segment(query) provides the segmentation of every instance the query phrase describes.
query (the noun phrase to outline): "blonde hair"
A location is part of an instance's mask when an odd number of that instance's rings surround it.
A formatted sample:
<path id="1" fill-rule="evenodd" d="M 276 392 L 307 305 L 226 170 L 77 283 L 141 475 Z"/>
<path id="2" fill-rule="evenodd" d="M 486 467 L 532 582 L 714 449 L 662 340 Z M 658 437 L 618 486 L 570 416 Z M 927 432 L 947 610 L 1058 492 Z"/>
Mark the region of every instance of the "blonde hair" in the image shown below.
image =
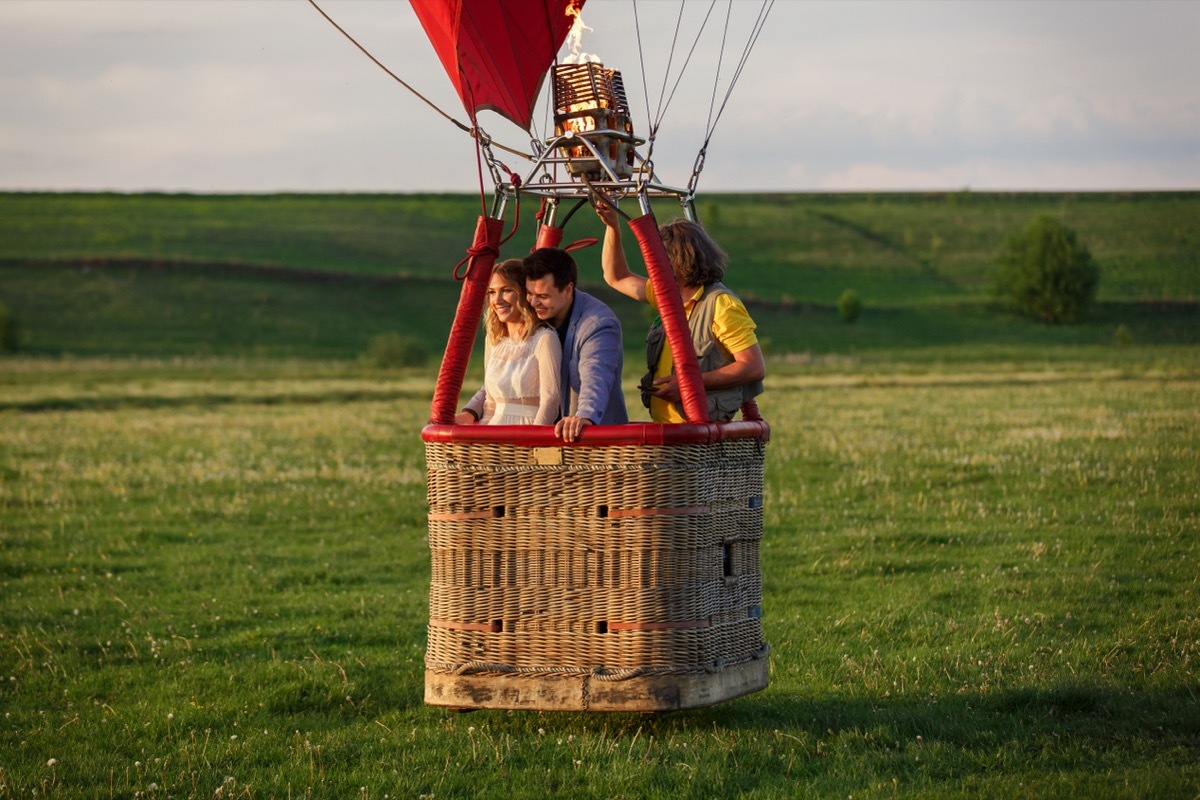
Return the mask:
<path id="1" fill-rule="evenodd" d="M 494 266 L 492 275 L 501 277 L 508 286 L 516 289 L 517 298 L 515 304 L 520 319 L 524 326 L 521 338 L 527 339 L 542 322 L 537 316 L 527 298 L 525 283 L 525 270 L 521 259 L 508 259 Z M 494 343 L 508 334 L 507 325 L 497 319 L 489 302 L 485 310 L 484 325 L 488 343 Z"/>

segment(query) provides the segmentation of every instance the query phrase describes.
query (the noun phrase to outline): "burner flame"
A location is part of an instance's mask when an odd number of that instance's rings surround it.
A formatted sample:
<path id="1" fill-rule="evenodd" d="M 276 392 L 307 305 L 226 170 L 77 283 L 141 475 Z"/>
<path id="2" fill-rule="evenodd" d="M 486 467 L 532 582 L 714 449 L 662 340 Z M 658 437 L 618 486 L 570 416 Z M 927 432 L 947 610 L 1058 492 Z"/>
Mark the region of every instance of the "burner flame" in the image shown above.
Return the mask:
<path id="1" fill-rule="evenodd" d="M 578 64 L 602 61 L 598 56 L 581 51 L 583 35 L 585 31 L 595 31 L 583 22 L 581 8 L 573 5 L 566 9 L 566 14 L 574 19 L 571 29 L 566 39 L 571 48 L 571 54 L 563 58 L 563 63 L 572 64 Z"/>

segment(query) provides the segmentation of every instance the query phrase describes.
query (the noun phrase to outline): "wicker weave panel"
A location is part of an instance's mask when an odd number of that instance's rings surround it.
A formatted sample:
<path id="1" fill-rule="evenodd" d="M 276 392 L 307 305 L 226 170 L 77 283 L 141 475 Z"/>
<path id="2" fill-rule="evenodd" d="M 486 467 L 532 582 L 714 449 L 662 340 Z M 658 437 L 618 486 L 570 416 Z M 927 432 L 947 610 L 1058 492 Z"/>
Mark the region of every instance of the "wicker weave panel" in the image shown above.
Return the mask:
<path id="1" fill-rule="evenodd" d="M 522 586 L 494 588 L 441 586 L 439 591 L 431 597 L 430 619 L 477 624 L 502 622 L 511 629 L 536 629 L 540 624 L 552 631 L 555 623 L 565 621 L 580 622 L 583 629 L 596 630 L 601 623 L 638 622 L 665 622 L 673 620 L 705 620 L 730 615 L 735 619 L 746 618 L 761 596 L 761 582 L 755 575 L 727 583 L 713 581 L 687 586 L 658 586 L 629 591 L 613 592 L 604 587 L 570 588 L 539 586 Z"/>
<path id="2" fill-rule="evenodd" d="M 429 521 L 429 544 L 435 549 L 456 549 L 472 546 L 483 540 L 489 549 L 522 549 L 639 550 L 668 548 L 686 550 L 714 547 L 726 541 L 740 539 L 758 540 L 761 536 L 762 522 L 761 509 L 741 509 L 731 512 L 679 509 L 667 509 L 668 513 L 656 516 L 626 516 L 618 519 L 584 515 L 524 516 L 529 509 L 506 508 L 502 511 L 476 510 L 477 514 L 490 514 L 485 518 L 463 519 L 434 518 Z M 473 513 L 462 510 L 450 513 L 461 515 Z"/>
<path id="3" fill-rule="evenodd" d="M 493 443 L 426 443 L 432 572 L 427 668 L 438 672 L 469 670 L 538 672 L 663 669 L 684 672 L 710 671 L 762 656 L 760 549 L 762 529 L 763 441 L 747 439 L 697 445 L 577 447 L 539 448 Z"/>
<path id="4" fill-rule="evenodd" d="M 763 646 L 760 620 L 754 619 L 739 623 L 702 628 L 659 631 L 621 631 L 604 634 L 577 631 L 490 633 L 471 631 L 447 630 L 430 624 L 426 667 L 451 669 L 461 666 L 493 666 L 530 671 L 551 667 L 584 672 L 599 669 L 609 670 L 656 669 L 707 671 L 748 660 L 759 654 Z"/>
<path id="5" fill-rule="evenodd" d="M 762 453 L 762 442 L 754 438 L 709 444 L 657 445 L 624 445 L 600 447 L 568 447 L 556 448 L 562 457 L 561 466 L 567 469 L 592 470 L 615 468 L 669 468 L 676 465 L 708 466 L 739 457 L 754 461 L 754 453 Z M 431 469 L 456 468 L 489 471 L 514 471 L 539 467 L 538 448 L 491 442 L 471 442 L 467 443 L 427 443 L 427 464 Z"/>
<path id="6" fill-rule="evenodd" d="M 615 551 L 600 552 L 583 550 L 490 550 L 477 548 L 469 549 L 438 549 L 430 551 L 434 582 L 439 585 L 456 586 L 595 586 L 616 589 L 629 586 L 682 585 L 723 575 L 724 548 L 714 547 L 702 549 Z"/>
<path id="7" fill-rule="evenodd" d="M 438 485 L 431 487 L 429 502 L 434 512 L 505 509 L 506 514 L 519 510 L 528 518 L 574 516 L 603 518 L 604 511 L 699 506 L 723 508 L 735 500 L 745 503 L 748 496 L 762 496 L 761 486 L 733 486 L 720 480 L 720 474 L 698 475 L 692 470 L 675 470 L 668 472 L 654 470 L 641 472 L 615 471 L 601 473 L 573 472 L 543 474 L 528 472 L 500 474 L 491 482 L 481 481 L 479 474 L 450 471 L 438 477 Z M 597 485 L 603 482 L 603 493 L 597 493 Z"/>

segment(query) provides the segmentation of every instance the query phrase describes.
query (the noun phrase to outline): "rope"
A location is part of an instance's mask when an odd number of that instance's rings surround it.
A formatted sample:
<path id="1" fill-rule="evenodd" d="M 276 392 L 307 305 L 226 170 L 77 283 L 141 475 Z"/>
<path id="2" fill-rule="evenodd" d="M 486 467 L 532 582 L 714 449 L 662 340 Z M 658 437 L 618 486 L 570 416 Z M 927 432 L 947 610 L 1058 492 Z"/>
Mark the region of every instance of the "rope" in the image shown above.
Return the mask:
<path id="1" fill-rule="evenodd" d="M 695 53 L 704 30 L 711 16 L 717 0 L 712 0 L 684 61 L 679 70 L 678 74 L 664 105 L 660 96 L 660 109 L 656 124 L 660 123 L 673 99 L 692 57 Z M 680 13 L 677 22 L 676 33 L 677 37 L 679 26 L 682 22 L 683 7 L 681 2 Z M 673 39 L 671 52 L 673 58 L 675 43 Z M 666 82 L 664 77 L 664 92 Z"/>
<path id="2" fill-rule="evenodd" d="M 398 76 L 377 59 L 351 35 L 339 25 L 317 4 L 316 0 L 307 1 L 337 30 L 349 41 L 390 77 L 427 105 L 437 113 L 473 138 L 478 138 L 478 129 L 458 120 L 443 110 Z M 492 146 L 516 156 L 531 160 L 531 156 L 527 153 L 492 141 Z"/>
<path id="3" fill-rule="evenodd" d="M 470 274 L 476 258 L 482 256 L 490 254 L 495 258 L 499 256 L 499 247 L 488 242 L 483 242 L 468 249 L 465 257 L 456 264 L 453 270 L 453 276 L 456 280 L 461 281 L 465 280 Z M 466 269 L 460 276 L 459 271 L 463 264 L 467 265 Z"/>
<path id="4" fill-rule="evenodd" d="M 650 131 L 648 142 L 651 150 L 653 149 L 654 133 L 653 117 L 650 112 L 649 101 L 649 92 L 646 77 L 647 73 L 645 65 L 644 49 L 642 41 L 640 19 L 638 12 L 637 0 L 633 0 L 633 7 L 635 26 L 635 33 L 638 47 L 639 63 L 643 89 L 643 97 L 646 103 L 646 118 Z"/>
<path id="5" fill-rule="evenodd" d="M 720 107 L 717 112 L 716 118 L 712 118 L 712 106 L 710 102 L 710 122 L 702 150 L 707 148 L 709 141 L 748 60 L 751 51 L 765 26 L 766 20 L 774 4 L 774 0 L 763 0 L 759 13 L 743 51 Z M 726 25 L 722 40 L 721 56 L 723 56 L 726 37 L 728 33 L 730 14 L 727 12 Z M 720 67 L 718 66 L 717 81 L 714 81 L 714 90 L 713 97 L 715 102 L 716 90 Z M 730 3 L 730 12 L 733 10 Z"/>
<path id="6" fill-rule="evenodd" d="M 335 28 L 340 32 L 366 56 L 392 78 L 403 86 L 419 99 L 426 103 L 430 108 L 465 132 L 471 133 L 472 129 L 448 114 L 395 74 L 379 61 L 364 47 L 339 25 L 313 0 L 308 0 L 313 7 Z"/>
<path id="7" fill-rule="evenodd" d="M 684 1 L 680 2 L 656 114 L 651 114 L 646 76 L 646 67 L 637 0 L 633 0 L 634 22 L 642 76 L 643 92 L 646 99 L 646 112 L 649 131 L 647 138 L 648 151 L 645 160 L 648 169 L 652 169 L 651 157 L 660 125 L 676 93 L 714 10 L 717 0 L 711 1 L 689 50 L 668 93 L 667 87 L 683 21 Z M 709 110 L 709 117 L 703 142 L 698 152 L 692 175 L 688 185 L 690 193 L 694 195 L 699 173 L 703 169 L 707 148 L 752 50 L 763 30 L 774 0 L 764 0 L 725 94 L 718 108 L 716 102 L 724 53 L 728 38 L 733 2 L 729 0 Z"/>
<path id="8" fill-rule="evenodd" d="M 574 241 L 570 244 L 562 248 L 565 252 L 571 252 L 596 245 L 599 241 L 599 239 L 592 237 L 586 237 Z"/>
<path id="9" fill-rule="evenodd" d="M 481 209 L 481 216 L 487 216 L 483 175 L 483 164 L 485 159 L 490 160 L 491 155 L 490 148 L 490 137 L 479 135 L 479 127 L 475 124 L 472 129 L 476 132 L 474 136 L 477 166 L 477 175 L 479 187 L 479 197 Z M 473 111 L 472 113 L 472 123 L 476 122 Z M 454 271 L 457 279 L 457 264 Z"/>
<path id="10" fill-rule="evenodd" d="M 661 122 L 674 98 L 718 0 L 711 0 L 698 31 L 668 93 L 667 88 L 683 21 L 684 0 L 680 2 L 656 114 L 651 114 L 643 41 L 637 0 L 632 1 L 648 128 L 646 166 L 652 173 L 652 156 Z M 707 148 L 752 50 L 763 30 L 774 0 L 762 0 L 759 13 L 720 105 L 715 104 L 732 12 L 732 0 L 729 0 L 717 69 L 709 110 L 709 117 L 704 140 L 700 148 L 688 186 L 690 192 L 694 195 L 699 174 L 703 168 Z M 473 138 L 477 146 L 477 166 L 482 206 L 484 193 L 482 161 L 487 149 L 493 147 L 528 161 L 534 161 L 534 155 L 495 142 L 479 128 L 472 112 L 471 125 L 461 122 L 439 107 L 389 69 L 325 12 L 315 0 L 307 0 L 322 17 L 385 73 L 445 119 Z M 507 241 L 515 233 L 515 228 L 503 241 Z M 506 168 L 512 180 L 518 177 Z M 649 179 L 642 176 L 639 185 Z"/>

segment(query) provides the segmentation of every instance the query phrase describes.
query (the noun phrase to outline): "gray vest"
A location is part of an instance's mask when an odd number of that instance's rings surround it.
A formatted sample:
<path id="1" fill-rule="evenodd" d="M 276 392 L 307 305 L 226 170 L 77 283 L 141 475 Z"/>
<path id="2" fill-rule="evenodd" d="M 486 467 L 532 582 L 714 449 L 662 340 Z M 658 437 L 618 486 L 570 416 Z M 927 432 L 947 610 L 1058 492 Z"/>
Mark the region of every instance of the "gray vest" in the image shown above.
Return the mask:
<path id="1" fill-rule="evenodd" d="M 733 294 L 718 281 L 706 286 L 687 319 L 701 374 L 721 367 L 733 362 L 721 349 L 712 331 L 717 297 L 723 294 Z M 725 389 L 705 391 L 711 421 L 726 422 L 732 419 L 743 403 L 761 394 L 764 388 L 761 380 L 752 383 Z M 660 316 L 651 326 L 646 337 L 648 373 L 642 380 L 643 387 L 650 385 L 657 365 L 667 342 Z M 649 409 L 651 394 L 643 390 L 642 402 Z"/>

